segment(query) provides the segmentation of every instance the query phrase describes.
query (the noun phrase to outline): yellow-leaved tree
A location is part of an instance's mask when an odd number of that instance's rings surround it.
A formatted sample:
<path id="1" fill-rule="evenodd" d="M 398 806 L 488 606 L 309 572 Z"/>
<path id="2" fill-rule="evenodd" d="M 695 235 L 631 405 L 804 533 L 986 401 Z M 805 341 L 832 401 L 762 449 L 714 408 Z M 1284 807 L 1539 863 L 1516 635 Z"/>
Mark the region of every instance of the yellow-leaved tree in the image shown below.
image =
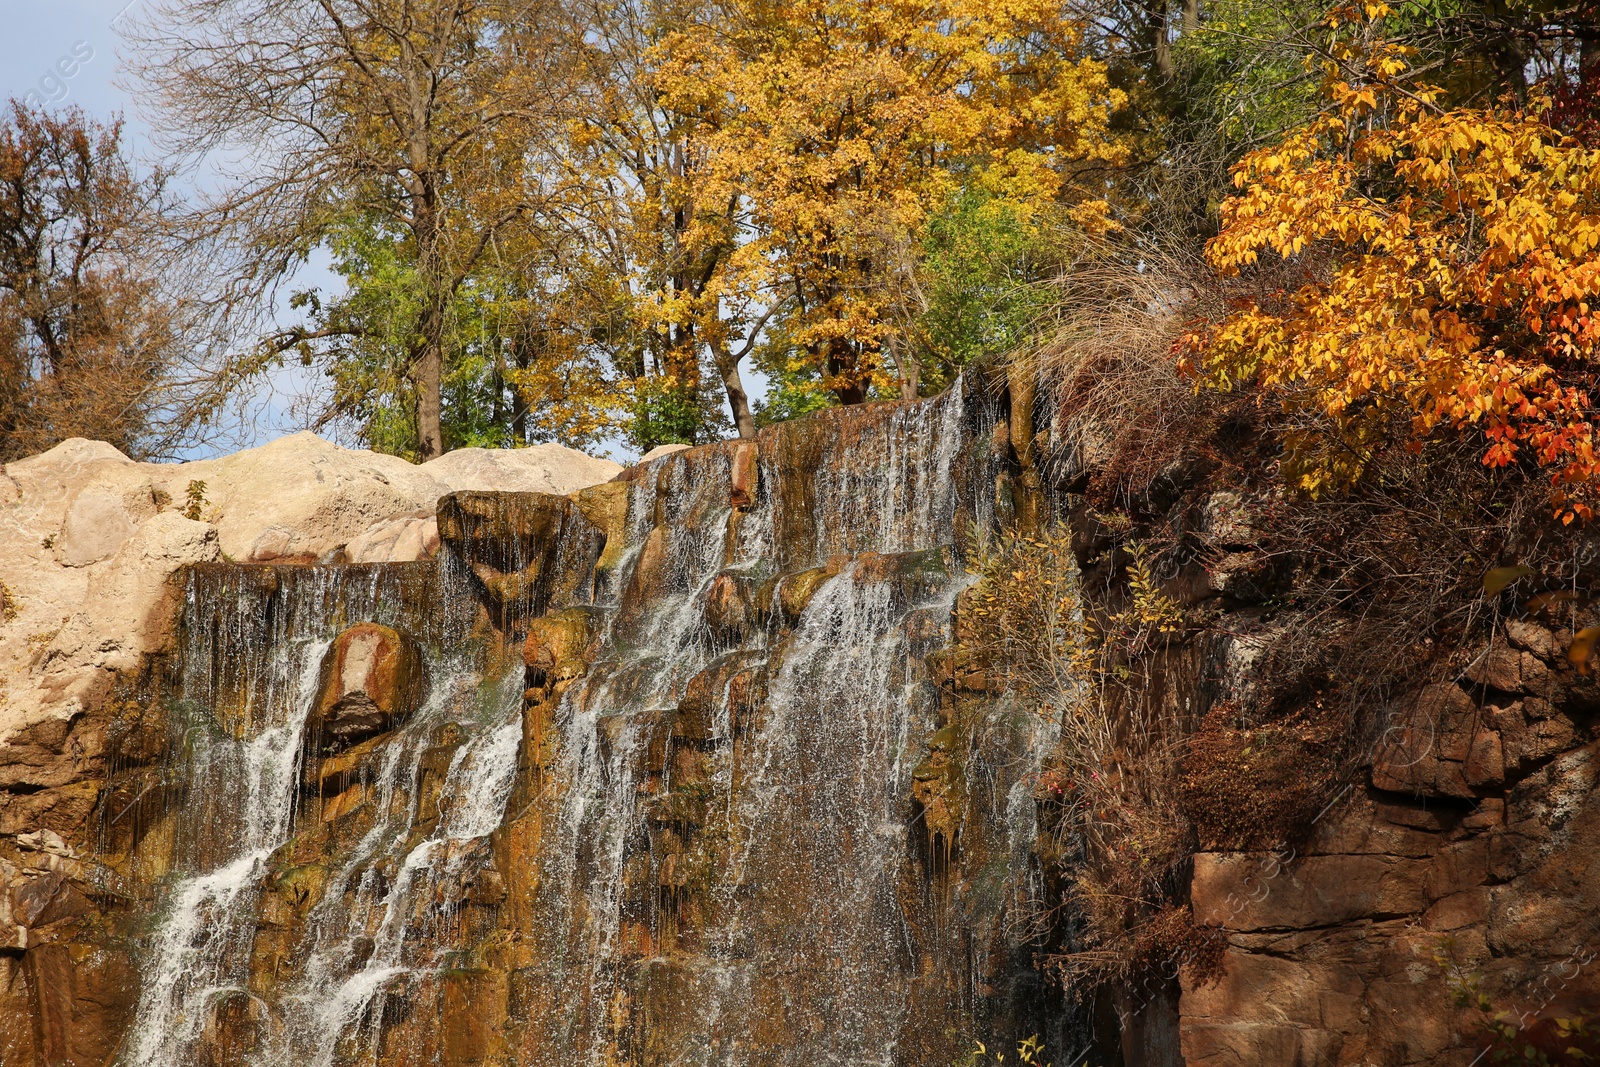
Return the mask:
<path id="1" fill-rule="evenodd" d="M 656 83 L 673 112 L 683 117 L 687 156 L 697 167 L 706 204 L 738 204 L 742 232 L 718 286 L 732 305 L 782 306 L 775 325 L 796 355 L 819 371 L 818 386 L 853 404 L 908 373 L 885 362 L 893 331 L 885 314 L 894 278 L 921 223 L 966 184 L 1024 203 L 1069 200 L 1079 221 L 1095 227 L 1108 224 L 1103 182 L 1079 181 L 1084 171 L 1120 163 L 1126 152 L 1109 131 L 1109 116 L 1124 98 L 1108 84 L 1104 66 L 1080 53 L 1081 28 L 1049 0 L 728 0 L 662 37 Z"/>
<path id="2" fill-rule="evenodd" d="M 1223 203 L 1221 232 L 1207 245 L 1208 262 L 1228 276 L 1260 268 L 1263 255 L 1303 264 L 1297 288 L 1264 289 L 1223 320 L 1202 326 L 1186 338 L 1186 358 L 1206 383 L 1225 388 L 1250 381 L 1281 397 L 1287 409 L 1309 415 L 1312 427 L 1290 434 L 1284 470 L 1302 488 L 1314 494 L 1353 485 L 1376 450 L 1403 437 L 1414 443 L 1441 428 L 1483 434 L 1486 465 L 1526 462 L 1551 470 L 1564 521 L 1589 517 L 1596 464 L 1593 400 L 1600 323 L 1593 312 L 1600 289 L 1600 154 L 1544 122 L 1535 110 L 1443 108 L 1437 91 L 1405 82 L 1406 54 L 1371 31 L 1389 9 L 1372 4 L 1331 13 L 1330 27 L 1359 26 L 1363 32 L 1337 38 L 1326 62 L 1329 111 L 1279 143 L 1247 155 L 1233 171 L 1239 193 Z"/>

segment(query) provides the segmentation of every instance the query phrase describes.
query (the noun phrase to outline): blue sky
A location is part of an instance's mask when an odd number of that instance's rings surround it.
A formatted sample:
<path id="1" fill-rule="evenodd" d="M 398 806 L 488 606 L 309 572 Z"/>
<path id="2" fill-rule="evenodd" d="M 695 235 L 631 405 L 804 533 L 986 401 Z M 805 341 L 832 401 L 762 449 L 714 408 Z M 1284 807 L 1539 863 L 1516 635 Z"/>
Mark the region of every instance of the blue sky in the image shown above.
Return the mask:
<path id="1" fill-rule="evenodd" d="M 112 23 L 128 8 L 128 0 L 0 0 L 5 10 L 5 33 L 0 36 L 0 67 L 7 96 L 24 97 L 29 91 L 39 93 L 44 100 L 76 103 L 102 117 L 117 110 L 132 112 L 127 96 L 110 84 L 118 63 L 114 52 L 119 40 Z M 81 56 L 85 46 L 93 51 L 92 57 L 80 64 L 70 77 L 61 77 L 56 64 L 65 56 L 70 70 L 75 46 Z"/>
<path id="2" fill-rule="evenodd" d="M 134 155 L 148 160 L 153 152 L 148 122 L 131 96 L 115 84 L 124 69 L 117 52 L 124 46 L 116 27 L 121 19 L 137 15 L 146 0 L 0 0 L 0 28 L 0 86 L 6 97 L 26 98 L 31 92 L 46 104 L 77 105 L 101 120 L 120 113 L 126 121 L 125 139 Z M 278 374 L 234 416 L 218 427 L 214 440 L 185 458 L 195 458 L 259 444 L 302 428 L 299 412 L 304 409 L 304 400 L 319 388 L 320 380 L 295 366 Z M 741 369 L 753 400 L 764 396 L 768 382 L 746 362 Z M 300 285 L 335 282 L 324 268 L 312 267 L 299 279 Z M 626 449 L 611 448 L 614 459 Z"/>

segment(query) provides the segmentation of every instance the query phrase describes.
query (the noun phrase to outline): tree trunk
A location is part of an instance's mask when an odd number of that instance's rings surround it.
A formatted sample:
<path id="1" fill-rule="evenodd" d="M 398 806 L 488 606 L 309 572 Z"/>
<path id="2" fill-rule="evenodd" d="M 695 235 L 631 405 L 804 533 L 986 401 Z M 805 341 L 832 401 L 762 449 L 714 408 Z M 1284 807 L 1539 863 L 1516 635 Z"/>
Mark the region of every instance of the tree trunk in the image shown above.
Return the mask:
<path id="1" fill-rule="evenodd" d="M 519 447 L 529 443 L 528 432 L 528 403 L 517 389 L 512 388 L 512 419 L 511 423 L 513 439 Z M 531 363 L 530 345 L 516 345 L 515 350 L 515 362 L 519 370 L 527 370 Z"/>
<path id="2" fill-rule="evenodd" d="M 419 462 L 426 462 L 444 454 L 441 407 L 442 345 L 436 340 L 425 343 L 420 358 L 414 363 L 414 385 L 416 392 L 416 416 Z"/>
<path id="3" fill-rule="evenodd" d="M 1168 10 L 1169 0 L 1154 0 L 1145 7 L 1149 18 L 1149 29 L 1153 51 L 1153 60 L 1157 75 L 1163 83 L 1169 81 L 1173 73 L 1173 67 Z"/>
<path id="4" fill-rule="evenodd" d="M 825 364 L 826 373 L 831 376 L 849 375 L 846 384 L 837 387 L 833 390 L 841 405 L 848 406 L 857 405 L 865 402 L 867 396 L 865 386 L 856 376 L 855 361 L 846 354 L 840 354 L 844 343 L 837 339 L 827 341 L 827 354 Z"/>
<path id="5" fill-rule="evenodd" d="M 425 462 L 443 455 L 445 450 L 442 428 L 442 372 L 446 307 L 449 300 L 440 250 L 439 216 L 436 209 L 437 197 L 430 182 L 425 184 L 420 198 L 423 205 L 413 230 L 417 245 L 417 263 L 423 307 L 417 328 L 421 353 L 413 362 L 413 380 L 416 393 L 416 421 L 419 462 Z"/>
<path id="6" fill-rule="evenodd" d="M 712 348 L 713 359 L 722 379 L 738 435 L 742 439 L 754 438 L 757 432 L 746 393 L 738 369 L 738 361 L 724 344 L 714 344 Z"/>
<path id="7" fill-rule="evenodd" d="M 897 336 L 891 335 L 889 343 L 891 352 L 897 371 L 900 397 L 903 402 L 918 399 L 920 384 L 920 362 L 900 344 Z"/>

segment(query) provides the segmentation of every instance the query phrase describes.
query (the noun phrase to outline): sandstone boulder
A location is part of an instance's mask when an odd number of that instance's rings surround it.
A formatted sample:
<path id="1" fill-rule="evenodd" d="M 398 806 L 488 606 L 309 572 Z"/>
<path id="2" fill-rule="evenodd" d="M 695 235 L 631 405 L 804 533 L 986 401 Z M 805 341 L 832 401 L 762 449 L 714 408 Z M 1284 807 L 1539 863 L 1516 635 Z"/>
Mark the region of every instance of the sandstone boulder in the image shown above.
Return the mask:
<path id="1" fill-rule="evenodd" d="M 299 433 L 229 456 L 171 467 L 166 491 L 174 501 L 187 501 L 191 483 L 204 482 L 200 517 L 216 524 L 224 554 L 236 560 L 265 562 L 297 560 L 310 561 L 351 539 L 376 521 L 430 504 L 448 488 L 431 474 L 399 457 L 343 449 L 310 433 Z"/>
<path id="2" fill-rule="evenodd" d="M 414 709 L 422 693 L 421 655 L 411 640 L 390 627 L 371 622 L 354 624 L 337 637 L 324 659 L 322 685 L 307 733 L 320 752 L 336 751 L 390 730 Z"/>
<path id="3" fill-rule="evenodd" d="M 169 581 L 182 566 L 215 561 L 220 553 L 215 529 L 207 524 L 189 520 L 174 512 L 163 512 L 143 522 L 112 558 L 95 568 L 94 579 L 84 590 L 78 603 L 42 645 L 42 653 L 32 659 L 33 671 L 15 680 L 34 687 L 30 695 L 19 685 L 12 692 L 27 701 L 22 711 L 50 707 L 58 709 L 61 718 L 89 710 L 108 689 L 116 673 L 137 670 L 144 654 L 168 648 L 179 593 Z M 52 715 L 35 715 L 10 723 L 16 729 Z"/>
<path id="4" fill-rule="evenodd" d="M 375 523 L 350 541 L 345 548 L 346 562 L 359 564 L 415 561 L 432 558 L 437 552 L 440 542 L 437 522 L 432 506 Z"/>
<path id="5" fill-rule="evenodd" d="M 553 443 L 546 443 L 518 449 L 491 449 L 475 448 L 457 449 L 418 468 L 452 491 L 466 490 L 512 492 L 535 492 L 564 495 L 608 481 L 623 470 L 620 464 Z"/>
<path id="6" fill-rule="evenodd" d="M 675 453 L 687 450 L 692 446 L 679 443 L 672 443 L 657 446 L 645 452 L 638 461 L 639 465 L 647 464 Z"/>

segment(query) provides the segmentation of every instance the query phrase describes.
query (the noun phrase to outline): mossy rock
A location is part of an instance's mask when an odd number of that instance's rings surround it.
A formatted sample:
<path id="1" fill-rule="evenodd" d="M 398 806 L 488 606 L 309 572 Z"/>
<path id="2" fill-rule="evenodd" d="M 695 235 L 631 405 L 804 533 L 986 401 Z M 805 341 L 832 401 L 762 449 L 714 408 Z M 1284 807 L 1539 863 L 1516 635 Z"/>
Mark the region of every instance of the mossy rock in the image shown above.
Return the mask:
<path id="1" fill-rule="evenodd" d="M 530 622 L 523 650 L 523 656 L 529 686 L 536 688 L 581 677 L 588 671 L 587 656 L 593 629 L 593 610 L 586 607 L 577 607 L 542 616 Z"/>

